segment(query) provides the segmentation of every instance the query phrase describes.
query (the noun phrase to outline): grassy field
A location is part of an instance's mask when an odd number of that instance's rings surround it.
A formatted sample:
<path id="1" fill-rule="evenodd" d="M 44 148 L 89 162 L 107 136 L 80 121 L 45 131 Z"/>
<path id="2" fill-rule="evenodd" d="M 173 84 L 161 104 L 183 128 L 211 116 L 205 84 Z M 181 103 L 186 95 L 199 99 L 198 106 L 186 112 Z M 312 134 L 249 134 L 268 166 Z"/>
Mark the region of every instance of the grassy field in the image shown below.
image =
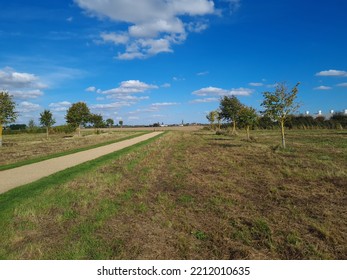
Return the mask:
<path id="1" fill-rule="evenodd" d="M 51 134 L 48 140 L 45 133 L 31 134 L 26 133 L 13 135 L 4 135 L 4 146 L 1 150 L 0 162 L 0 166 L 18 163 L 18 162 L 27 161 L 48 157 L 55 154 L 69 152 L 69 151 L 82 149 L 105 143 L 113 142 L 123 138 L 139 135 L 144 132 L 138 131 L 109 131 L 104 133 L 96 134 L 94 130 L 83 131 L 82 137 L 78 137 L 64 134 Z"/>
<path id="2" fill-rule="evenodd" d="M 243 136 L 218 136 L 208 131 L 188 132 L 169 132 L 162 136 L 84 165 L 76 167 L 30 185 L 13 190 L 0 196 L 0 258 L 5 259 L 347 259 L 347 135 L 346 131 L 313 130 L 309 131 L 288 131 L 287 150 L 278 149 L 280 139 L 278 131 L 253 131 L 256 141 L 246 142 Z"/>

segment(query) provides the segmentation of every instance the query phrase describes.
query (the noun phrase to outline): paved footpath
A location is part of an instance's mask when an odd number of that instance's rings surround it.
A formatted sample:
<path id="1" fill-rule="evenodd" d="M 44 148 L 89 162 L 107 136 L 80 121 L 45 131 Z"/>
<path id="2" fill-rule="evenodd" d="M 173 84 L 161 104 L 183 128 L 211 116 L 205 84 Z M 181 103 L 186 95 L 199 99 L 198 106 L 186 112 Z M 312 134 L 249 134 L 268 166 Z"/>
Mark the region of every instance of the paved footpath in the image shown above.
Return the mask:
<path id="1" fill-rule="evenodd" d="M 36 181 L 42 178 L 63 170 L 108 154 L 125 148 L 152 138 L 162 133 L 163 132 L 153 132 L 141 136 L 100 147 L 64 156 L 55 158 L 24 166 L 3 171 L 0 171 L 0 194 L 17 187 L 23 185 Z"/>

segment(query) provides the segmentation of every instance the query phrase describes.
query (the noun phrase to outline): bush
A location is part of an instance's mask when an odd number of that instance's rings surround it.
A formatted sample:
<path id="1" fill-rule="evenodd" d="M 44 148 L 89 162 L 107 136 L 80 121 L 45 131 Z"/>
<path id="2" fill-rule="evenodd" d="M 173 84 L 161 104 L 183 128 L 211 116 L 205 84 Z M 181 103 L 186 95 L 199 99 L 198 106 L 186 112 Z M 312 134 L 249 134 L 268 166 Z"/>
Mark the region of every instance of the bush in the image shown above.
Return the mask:
<path id="1" fill-rule="evenodd" d="M 68 124 L 66 125 L 56 126 L 52 129 L 52 133 L 55 134 L 63 133 L 67 134 L 74 133 L 76 129 L 76 127 L 70 124 Z"/>

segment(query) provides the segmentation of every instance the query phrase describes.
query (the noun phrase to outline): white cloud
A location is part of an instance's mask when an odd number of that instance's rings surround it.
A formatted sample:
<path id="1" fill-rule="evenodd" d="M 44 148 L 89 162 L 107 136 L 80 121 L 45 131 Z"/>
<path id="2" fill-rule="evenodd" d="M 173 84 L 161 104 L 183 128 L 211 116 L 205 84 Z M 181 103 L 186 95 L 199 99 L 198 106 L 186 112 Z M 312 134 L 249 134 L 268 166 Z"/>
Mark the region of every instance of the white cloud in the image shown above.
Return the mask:
<path id="1" fill-rule="evenodd" d="M 41 106 L 38 104 L 31 103 L 26 101 L 19 103 L 19 112 L 22 113 L 27 113 L 37 111 L 41 109 Z"/>
<path id="2" fill-rule="evenodd" d="M 332 88 L 333 87 L 325 86 L 320 86 L 313 89 L 318 90 L 331 90 Z"/>
<path id="3" fill-rule="evenodd" d="M 155 107 L 168 106 L 179 105 L 179 103 L 171 102 L 165 102 L 161 103 L 154 103 L 151 105 Z"/>
<path id="4" fill-rule="evenodd" d="M 185 78 L 183 77 L 176 77 L 176 76 L 172 78 L 173 80 L 177 82 L 181 81 L 185 81 Z"/>
<path id="5" fill-rule="evenodd" d="M 190 103 L 206 103 L 215 102 L 219 101 L 219 98 L 216 98 L 212 97 L 210 98 L 196 99 L 189 102 Z"/>
<path id="6" fill-rule="evenodd" d="M 221 96 L 230 96 L 235 95 L 247 96 L 253 93 L 255 91 L 254 90 L 246 88 L 240 88 L 228 90 L 214 87 L 206 87 L 208 88 L 203 88 L 199 90 L 193 92 L 194 95 L 201 96 L 216 96 L 214 95 Z"/>
<path id="7" fill-rule="evenodd" d="M 200 72 L 195 75 L 199 76 L 205 76 L 209 74 L 209 71 L 202 71 L 204 72 Z"/>
<path id="8" fill-rule="evenodd" d="M 16 72 L 13 68 L 7 67 L 0 70 L 0 88 L 8 90 L 10 94 L 19 99 L 31 99 L 40 97 L 44 94 L 42 90 L 48 86 L 41 82 L 39 78 L 35 75 L 30 73 L 20 72 Z"/>
<path id="9" fill-rule="evenodd" d="M 19 90 L 11 90 L 10 93 L 14 98 L 21 99 L 34 99 L 39 97 L 43 95 L 43 92 L 41 90 L 37 89 L 35 90 L 29 90 L 25 91 Z"/>
<path id="10" fill-rule="evenodd" d="M 107 99 L 121 100 L 136 101 L 146 100 L 149 99 L 149 96 L 135 96 L 131 95 L 117 94 L 110 94 L 112 95 L 107 95 Z"/>
<path id="11" fill-rule="evenodd" d="M 142 93 L 147 91 L 151 89 L 157 89 L 158 87 L 159 86 L 147 84 L 138 80 L 127 80 L 129 81 L 125 81 L 121 82 L 119 87 L 117 88 L 112 89 L 104 91 L 101 92 L 104 94 L 125 94 L 138 93 Z"/>
<path id="12" fill-rule="evenodd" d="M 341 83 L 336 86 L 343 87 L 347 87 L 347 83 Z"/>
<path id="13" fill-rule="evenodd" d="M 111 42 L 117 45 L 120 44 L 126 44 L 129 40 L 129 36 L 125 33 L 118 33 L 118 34 L 114 32 L 106 33 L 108 32 L 104 32 L 99 36 L 106 42 Z"/>
<path id="14" fill-rule="evenodd" d="M 208 24 L 205 22 L 191 22 L 187 24 L 186 23 L 186 27 L 189 32 L 200 33 L 208 28 Z"/>
<path id="15" fill-rule="evenodd" d="M 327 71 L 322 71 L 318 73 L 316 73 L 316 76 L 334 77 L 347 77 L 347 73 L 346 71 L 336 70 L 325 70 Z"/>
<path id="16" fill-rule="evenodd" d="M 119 101 L 121 102 L 117 102 L 106 104 L 96 104 L 89 107 L 92 109 L 106 110 L 117 109 L 123 107 L 127 107 L 132 105 L 132 103 L 124 101 Z"/>
<path id="17" fill-rule="evenodd" d="M 101 20 L 105 19 L 109 19 L 113 21 L 126 23 L 128 26 L 127 30 L 123 30 L 116 32 L 103 32 L 100 36 L 106 42 L 110 42 L 116 45 L 125 45 L 125 51 L 118 53 L 117 58 L 125 60 L 146 58 L 164 52 L 172 52 L 172 46 L 181 43 L 185 41 L 189 32 L 201 32 L 208 27 L 207 21 L 202 17 L 216 13 L 214 1 L 210 0 L 124 0 L 117 1 L 107 0 L 100 1 L 90 0 L 75 0 L 76 4 L 81 8 L 86 11 L 88 15 L 96 17 Z"/>
<path id="18" fill-rule="evenodd" d="M 54 103 L 50 103 L 49 106 L 52 111 L 57 112 L 61 112 L 65 111 L 64 112 L 68 110 L 68 108 L 73 104 L 67 101 L 61 101 L 63 102 Z"/>
<path id="19" fill-rule="evenodd" d="M 97 88 L 93 86 L 86 88 L 85 91 L 90 92 L 96 92 L 97 90 Z"/>
<path id="20" fill-rule="evenodd" d="M 160 86 L 163 88 L 170 88 L 171 86 L 171 84 L 169 83 L 164 83 L 164 84 Z"/>
<path id="21" fill-rule="evenodd" d="M 220 1 L 227 2 L 229 5 L 230 9 L 230 13 L 232 13 L 236 11 L 240 8 L 241 4 L 241 0 L 222 0 Z"/>
<path id="22" fill-rule="evenodd" d="M 253 87 L 261 87 L 265 85 L 262 83 L 256 82 L 252 82 L 248 84 Z"/>

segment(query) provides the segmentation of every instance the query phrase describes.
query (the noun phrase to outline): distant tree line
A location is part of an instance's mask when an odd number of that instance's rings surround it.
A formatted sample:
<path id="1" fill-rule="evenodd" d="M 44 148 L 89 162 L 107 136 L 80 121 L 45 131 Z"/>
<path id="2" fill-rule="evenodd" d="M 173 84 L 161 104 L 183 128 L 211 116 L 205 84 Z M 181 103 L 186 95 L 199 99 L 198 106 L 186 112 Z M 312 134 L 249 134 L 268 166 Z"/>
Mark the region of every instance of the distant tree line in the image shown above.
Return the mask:
<path id="1" fill-rule="evenodd" d="M 50 133 L 71 133 L 76 130 L 80 136 L 80 128 L 82 127 L 105 128 L 114 126 L 114 120 L 110 119 L 103 120 L 103 115 L 91 113 L 86 103 L 82 102 L 73 103 L 68 109 L 65 116 L 66 122 L 68 124 L 54 127 L 53 126 L 56 122 L 51 111 L 49 110 L 44 110 L 40 115 L 39 120 L 40 126 L 35 124 L 34 120 L 30 120 L 28 124 L 10 124 L 15 122 L 19 114 L 15 109 L 16 105 L 11 95 L 5 91 L 0 91 L 0 148 L 2 145 L 2 134 L 11 134 L 27 132 L 28 133 L 39 133 L 46 132 L 47 137 L 48 139 Z M 123 126 L 123 120 L 120 120 L 118 125 Z"/>

